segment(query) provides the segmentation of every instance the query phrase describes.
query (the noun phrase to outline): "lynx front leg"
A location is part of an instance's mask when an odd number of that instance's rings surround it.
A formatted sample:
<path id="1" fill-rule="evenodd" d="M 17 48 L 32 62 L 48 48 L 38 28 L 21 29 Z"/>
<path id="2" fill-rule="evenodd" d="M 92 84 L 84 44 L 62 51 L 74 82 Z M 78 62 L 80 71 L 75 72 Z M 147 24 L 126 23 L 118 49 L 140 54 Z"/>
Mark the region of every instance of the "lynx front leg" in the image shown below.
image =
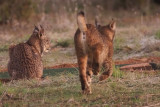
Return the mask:
<path id="1" fill-rule="evenodd" d="M 112 59 L 109 59 L 104 62 L 105 68 L 106 69 L 105 72 L 103 72 L 99 79 L 100 81 L 104 80 L 108 78 L 112 75 L 113 71 L 113 64 Z"/>
<path id="2" fill-rule="evenodd" d="M 81 83 L 82 90 L 84 94 L 90 94 L 91 93 L 91 89 L 88 83 L 87 78 L 86 72 L 87 64 L 87 56 L 82 56 L 78 58 L 79 70 L 79 75 Z"/>

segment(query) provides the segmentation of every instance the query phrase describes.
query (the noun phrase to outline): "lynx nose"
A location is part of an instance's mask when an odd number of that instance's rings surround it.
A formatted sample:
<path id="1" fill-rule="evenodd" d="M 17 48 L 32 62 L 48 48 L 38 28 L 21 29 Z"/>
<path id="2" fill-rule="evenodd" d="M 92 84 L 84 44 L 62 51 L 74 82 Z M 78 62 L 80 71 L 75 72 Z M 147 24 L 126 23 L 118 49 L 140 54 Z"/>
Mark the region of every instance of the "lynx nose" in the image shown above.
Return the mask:
<path id="1" fill-rule="evenodd" d="M 47 51 L 51 50 L 51 47 L 50 47 L 46 49 L 49 50 Z"/>
<path id="2" fill-rule="evenodd" d="M 52 49 L 49 47 L 45 49 L 45 52 L 47 52 Z"/>

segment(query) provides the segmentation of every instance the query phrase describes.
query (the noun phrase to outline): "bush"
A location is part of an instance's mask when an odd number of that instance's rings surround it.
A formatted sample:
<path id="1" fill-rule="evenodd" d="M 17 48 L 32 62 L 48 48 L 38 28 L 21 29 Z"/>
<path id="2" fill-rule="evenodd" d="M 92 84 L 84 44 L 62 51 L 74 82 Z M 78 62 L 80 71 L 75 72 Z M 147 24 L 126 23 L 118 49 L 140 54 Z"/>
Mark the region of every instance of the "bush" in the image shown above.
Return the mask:
<path id="1" fill-rule="evenodd" d="M 33 12 L 34 14 L 34 9 L 35 5 L 33 1 L 31 0 L 1 0 L 0 3 L 0 21 L 1 25 L 3 23 L 13 22 L 11 21 L 15 19 L 18 20 L 27 20 L 32 14 Z"/>
<path id="2" fill-rule="evenodd" d="M 59 40 L 56 45 L 56 46 L 60 46 L 64 48 L 69 47 L 71 43 L 71 40 Z"/>
<path id="3" fill-rule="evenodd" d="M 160 39 L 160 31 L 157 31 L 155 35 L 155 37 L 156 39 Z"/>

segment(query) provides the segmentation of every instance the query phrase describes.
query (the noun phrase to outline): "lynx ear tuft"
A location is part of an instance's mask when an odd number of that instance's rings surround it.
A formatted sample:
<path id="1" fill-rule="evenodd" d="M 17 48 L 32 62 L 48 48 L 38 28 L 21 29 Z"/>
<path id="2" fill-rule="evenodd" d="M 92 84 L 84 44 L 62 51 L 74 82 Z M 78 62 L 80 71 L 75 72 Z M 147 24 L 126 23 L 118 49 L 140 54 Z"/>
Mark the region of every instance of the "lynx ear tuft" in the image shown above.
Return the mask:
<path id="1" fill-rule="evenodd" d="M 78 14 L 78 15 L 85 16 L 84 12 L 82 11 L 81 10 Z"/>
<path id="2" fill-rule="evenodd" d="M 39 38 L 43 35 L 44 35 L 44 29 L 42 25 L 38 26 L 35 25 L 35 27 L 33 31 L 33 34 L 37 35 Z"/>
<path id="3" fill-rule="evenodd" d="M 35 25 L 35 27 L 33 33 L 38 33 L 39 32 L 39 28 Z"/>

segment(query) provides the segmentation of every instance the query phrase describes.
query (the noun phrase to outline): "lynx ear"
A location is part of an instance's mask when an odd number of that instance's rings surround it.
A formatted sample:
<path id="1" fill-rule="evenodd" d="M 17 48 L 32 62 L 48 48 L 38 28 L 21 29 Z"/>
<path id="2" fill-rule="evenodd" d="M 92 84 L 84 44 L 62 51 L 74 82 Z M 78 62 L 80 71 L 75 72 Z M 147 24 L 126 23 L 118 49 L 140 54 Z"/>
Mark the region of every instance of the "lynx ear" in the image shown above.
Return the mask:
<path id="1" fill-rule="evenodd" d="M 113 30 L 117 29 L 116 28 L 116 23 L 112 18 L 112 22 L 110 22 L 109 27 Z"/>
<path id="2" fill-rule="evenodd" d="M 35 25 L 35 27 L 33 33 L 38 33 L 39 32 L 39 28 Z"/>
<path id="3" fill-rule="evenodd" d="M 44 29 L 42 25 L 40 25 L 40 29 L 41 27 L 40 31 L 40 35 L 41 37 L 44 33 Z"/>
<path id="4" fill-rule="evenodd" d="M 44 33 L 44 29 L 40 24 L 40 27 L 35 25 L 35 27 L 33 31 L 33 34 L 39 37 L 40 38 Z"/>
<path id="5" fill-rule="evenodd" d="M 44 29 L 42 25 L 40 25 L 41 31 L 43 33 L 44 33 Z"/>

